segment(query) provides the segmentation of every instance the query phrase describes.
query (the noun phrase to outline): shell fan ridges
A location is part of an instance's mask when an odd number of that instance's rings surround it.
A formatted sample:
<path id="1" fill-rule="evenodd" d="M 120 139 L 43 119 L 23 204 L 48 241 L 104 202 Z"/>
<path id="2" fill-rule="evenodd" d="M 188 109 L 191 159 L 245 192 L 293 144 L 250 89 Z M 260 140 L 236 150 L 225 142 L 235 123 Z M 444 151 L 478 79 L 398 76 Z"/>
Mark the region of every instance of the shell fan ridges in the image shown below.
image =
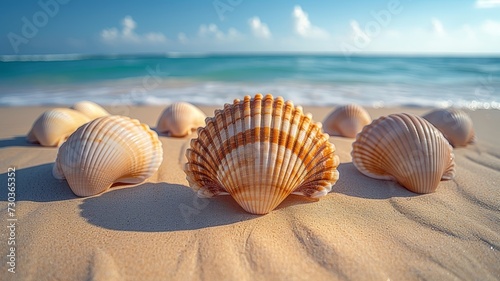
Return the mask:
<path id="1" fill-rule="evenodd" d="M 237 99 L 231 104 L 226 104 L 223 110 L 216 110 L 214 116 L 206 119 L 206 126 L 198 129 L 198 138 L 191 140 L 191 148 L 186 151 L 188 162 L 185 167 L 188 182 L 200 197 L 211 197 L 216 195 L 229 193 L 244 210 L 255 214 L 266 214 L 275 208 L 291 193 L 317 198 L 326 195 L 337 180 L 339 175 L 336 169 L 340 159 L 334 154 L 335 148 L 328 140 L 328 135 L 322 133 L 320 126 L 312 121 L 310 115 L 303 113 L 301 107 L 295 107 L 291 101 L 286 102 L 280 97 L 275 99 L 270 95 L 257 94 L 254 98 L 247 96 L 241 101 Z"/>
<path id="2" fill-rule="evenodd" d="M 165 133 L 170 136 L 175 137 L 183 137 L 189 134 L 194 131 L 199 127 L 204 126 L 206 116 L 200 109 L 193 105 L 185 102 L 177 102 L 166 107 L 160 116 L 158 120 L 156 130 L 161 133 Z"/>
<path id="3" fill-rule="evenodd" d="M 371 118 L 367 111 L 362 107 L 358 105 L 354 104 L 349 104 L 337 108 L 327 116 L 323 122 L 323 129 L 327 134 L 335 136 L 339 136 L 351 138 L 355 138 L 357 134 L 361 131 L 363 127 L 371 123 Z"/>
<path id="4" fill-rule="evenodd" d="M 60 147 L 53 170 L 54 177 L 67 180 L 70 187 L 77 196 L 91 196 L 105 191 L 114 183 L 140 183 L 155 173 L 161 164 L 163 157 L 162 145 L 158 138 L 157 134 L 146 125 L 141 123 L 137 120 L 122 116 L 106 116 L 94 120 L 86 124 L 73 133 L 64 144 Z"/>
<path id="5" fill-rule="evenodd" d="M 38 143 L 43 146 L 59 147 L 77 128 L 91 120 L 90 118 L 76 110 L 64 108 L 55 108 L 46 111 L 39 116 L 35 121 L 31 129 L 27 135 L 27 141 L 33 143 Z"/>
<path id="6" fill-rule="evenodd" d="M 74 104 L 73 104 L 71 108 L 80 112 L 87 116 L 92 120 L 96 119 L 97 118 L 110 115 L 106 110 L 96 103 L 89 101 L 81 101 Z"/>
<path id="7" fill-rule="evenodd" d="M 468 114 L 461 110 L 450 108 L 448 109 L 439 109 L 429 112 L 422 117 L 427 120 L 443 133 L 444 137 L 448 140 L 451 145 L 455 147 L 463 147 L 475 142 L 476 139 L 473 127 L 472 121 Z"/>
<path id="8" fill-rule="evenodd" d="M 418 193 L 429 193 L 435 191 L 440 181 L 453 178 L 455 173 L 455 166 L 452 148 L 442 134 L 431 124 L 419 116 L 402 113 L 380 117 L 364 128 L 357 136 L 353 146 L 352 154 L 353 163 L 360 172 L 374 179 L 395 180 L 409 190 Z"/>

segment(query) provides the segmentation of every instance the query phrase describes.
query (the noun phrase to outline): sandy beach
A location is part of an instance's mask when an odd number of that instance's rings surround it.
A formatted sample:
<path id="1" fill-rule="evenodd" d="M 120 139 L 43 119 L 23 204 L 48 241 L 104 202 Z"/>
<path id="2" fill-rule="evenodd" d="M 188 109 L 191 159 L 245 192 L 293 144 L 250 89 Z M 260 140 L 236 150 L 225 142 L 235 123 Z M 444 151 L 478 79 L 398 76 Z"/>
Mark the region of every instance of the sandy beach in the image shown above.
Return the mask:
<path id="1" fill-rule="evenodd" d="M 29 144 L 24 140 L 34 120 L 49 107 L 0 107 L 0 207 L 2 222 L 0 234 L 1 280 L 500 280 L 500 149 L 499 110 L 467 111 L 473 120 L 478 140 L 476 144 L 454 150 L 457 169 L 455 179 L 441 183 L 435 193 L 418 196 L 395 183 L 369 178 L 359 173 L 352 163 L 350 154 L 353 138 L 330 137 L 341 160 L 340 177 L 330 193 L 316 203 L 297 196 L 290 196 L 275 210 L 264 216 L 247 214 L 229 195 L 210 199 L 198 199 L 188 185 L 182 168 L 185 150 L 189 145 L 189 138 L 174 138 L 160 136 L 163 145 L 164 159 L 159 171 L 145 182 L 134 186 L 116 186 L 97 196 L 81 198 L 74 195 L 65 181 L 57 180 L 50 174 L 58 149 Z M 154 128 L 163 106 L 107 108 L 111 113 L 119 113 L 136 118 Z M 15 166 L 15 221 L 8 222 L 8 170 Z M 423 114 L 431 110 L 423 108 L 367 108 L 372 118 L 396 112 Z M 334 108 L 306 107 L 304 111 L 313 113 L 313 120 L 320 121 Z M 15 273 L 8 272 L 11 248 L 7 241 L 15 240 Z M 202 110 L 211 117 L 215 108 L 204 106 Z M 15 222 L 15 231 L 7 227 Z"/>

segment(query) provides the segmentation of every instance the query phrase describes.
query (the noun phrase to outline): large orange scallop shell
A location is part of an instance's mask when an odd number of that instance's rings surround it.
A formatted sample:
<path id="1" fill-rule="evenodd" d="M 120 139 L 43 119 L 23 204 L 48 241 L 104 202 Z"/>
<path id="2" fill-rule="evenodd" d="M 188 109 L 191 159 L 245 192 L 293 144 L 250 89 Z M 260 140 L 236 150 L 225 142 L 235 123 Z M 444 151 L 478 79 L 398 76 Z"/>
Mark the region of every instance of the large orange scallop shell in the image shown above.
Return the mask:
<path id="1" fill-rule="evenodd" d="M 353 163 L 359 171 L 365 175 L 376 179 L 395 180 L 409 190 L 418 193 L 429 193 L 435 191 L 440 181 L 453 178 L 455 173 L 454 155 L 451 147 L 440 131 L 424 119 L 415 115 L 402 113 L 388 115 L 375 120 L 358 134 L 353 145 L 352 155 Z"/>
<path id="2" fill-rule="evenodd" d="M 191 140 L 191 148 L 185 153 L 188 160 L 185 166 L 185 170 L 189 184 L 197 193 L 199 197 L 211 197 L 216 195 L 229 193 L 243 209 L 254 214 L 266 214 L 278 206 L 288 195 L 292 193 L 314 198 L 318 198 L 327 194 L 339 177 L 337 169 L 340 160 L 335 153 L 335 146 L 329 142 L 328 135 L 323 133 L 320 126 L 312 121 L 310 114 L 303 114 L 301 107 L 295 107 L 291 101 L 286 102 L 280 97 L 274 99 L 272 95 L 257 94 L 254 98 L 246 96 L 243 101 L 236 99 L 233 104 L 226 104 L 223 110 L 217 110 L 214 117 L 206 118 L 206 126 L 198 129 L 198 138 Z"/>
<path id="3" fill-rule="evenodd" d="M 98 118 L 78 128 L 59 149 L 53 169 L 53 177 L 60 179 L 66 179 L 72 191 L 79 196 L 89 196 L 101 193 L 106 190 L 114 183 L 139 183 L 145 180 L 155 173 L 161 164 L 163 157 L 162 145 L 158 138 L 157 134 L 146 125 L 128 117 L 114 115 Z"/>
<path id="4" fill-rule="evenodd" d="M 43 146 L 47 146 L 58 147 L 80 126 L 92 120 L 82 113 L 73 109 L 61 108 L 56 108 L 43 112 L 34 123 L 27 136 L 28 142 L 34 143 L 38 143 Z"/>
<path id="5" fill-rule="evenodd" d="M 441 131 L 450 144 L 455 147 L 462 147 L 472 143 L 475 141 L 475 135 L 471 118 L 464 111 L 457 109 L 439 109 L 428 113 L 422 117 Z"/>
<path id="6" fill-rule="evenodd" d="M 331 113 L 327 116 L 323 122 L 323 128 L 325 132 L 330 135 L 347 137 L 350 138 L 355 138 L 358 133 L 363 129 L 363 127 L 371 123 L 371 118 L 364 108 L 358 105 L 351 104 L 349 105 L 341 106 L 337 108 Z"/>

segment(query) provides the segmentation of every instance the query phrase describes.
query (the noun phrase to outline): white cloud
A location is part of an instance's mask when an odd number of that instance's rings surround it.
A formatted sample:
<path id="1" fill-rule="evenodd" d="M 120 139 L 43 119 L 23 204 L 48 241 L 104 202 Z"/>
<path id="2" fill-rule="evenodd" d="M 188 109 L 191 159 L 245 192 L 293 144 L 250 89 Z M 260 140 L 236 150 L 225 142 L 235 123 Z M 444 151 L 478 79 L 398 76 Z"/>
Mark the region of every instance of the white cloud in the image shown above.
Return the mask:
<path id="1" fill-rule="evenodd" d="M 403 53 L 498 53 L 500 49 L 500 21 L 486 20 L 478 24 L 464 24 L 460 26 L 445 28 L 439 20 L 433 19 L 431 23 L 432 28 L 416 27 L 412 29 L 400 29 L 395 32 L 392 30 L 382 31 L 378 37 L 370 37 L 371 41 L 365 45 L 359 44 L 357 46 L 355 41 L 344 41 L 363 51 L 378 52 Z M 355 34 L 359 30 L 359 25 L 355 22 L 351 20 L 351 28 Z M 364 41 L 358 38 L 358 42 L 364 43 Z"/>
<path id="2" fill-rule="evenodd" d="M 242 36 L 241 35 L 235 28 L 229 28 L 227 36 L 228 39 L 236 39 Z"/>
<path id="3" fill-rule="evenodd" d="M 294 21 L 294 28 L 296 33 L 303 37 L 310 38 L 328 38 L 329 34 L 324 30 L 311 24 L 307 13 L 303 11 L 299 5 L 295 6 L 292 14 Z"/>
<path id="4" fill-rule="evenodd" d="M 166 37 L 161 33 L 150 32 L 150 33 L 145 34 L 144 37 L 147 41 L 154 43 L 158 43 L 165 42 L 167 41 Z"/>
<path id="5" fill-rule="evenodd" d="M 118 36 L 118 30 L 115 28 L 108 28 L 110 29 L 105 29 L 101 31 L 101 38 L 106 41 L 110 41 L 115 40 Z"/>
<path id="6" fill-rule="evenodd" d="M 102 30 L 100 35 L 102 40 L 106 42 L 111 43 L 119 41 L 124 42 L 133 42 L 137 43 L 141 42 L 152 43 L 162 43 L 167 41 L 166 37 L 163 33 L 155 32 L 150 32 L 142 35 L 135 33 L 135 31 L 137 24 L 131 16 L 127 16 L 121 21 L 122 27 L 121 32 L 115 27 Z"/>
<path id="7" fill-rule="evenodd" d="M 491 20 L 486 20 L 481 26 L 481 30 L 490 36 L 499 36 L 500 38 L 500 22 L 498 22 Z"/>
<path id="8" fill-rule="evenodd" d="M 491 8 L 500 7 L 500 0 L 476 0 L 476 8 Z"/>
<path id="9" fill-rule="evenodd" d="M 255 37 L 262 38 L 266 39 L 271 38 L 271 33 L 267 25 L 261 21 L 259 17 L 254 17 L 249 19 L 249 24 L 251 28 L 252 32 Z"/>
<path id="10" fill-rule="evenodd" d="M 440 20 L 433 18 L 431 21 L 434 34 L 438 35 L 439 36 L 443 36 L 445 35 L 445 31 L 443 26 Z"/>
<path id="11" fill-rule="evenodd" d="M 185 33 L 181 32 L 180 32 L 177 37 L 179 42 L 182 44 L 186 44 L 188 41 L 188 39 Z"/>
<path id="12" fill-rule="evenodd" d="M 308 15 L 304 12 L 300 6 L 295 6 L 294 9 L 293 14 L 295 22 L 295 31 L 302 36 L 307 35 L 309 29 L 310 30 L 311 28 L 311 24 L 308 18 Z"/>
<path id="13" fill-rule="evenodd" d="M 212 36 L 219 39 L 222 39 L 224 36 L 223 32 L 219 30 L 218 29 L 217 25 L 213 24 L 206 25 L 204 24 L 200 25 L 198 34 L 199 34 L 200 37 L 207 37 Z"/>
<path id="14" fill-rule="evenodd" d="M 137 40 L 138 39 L 135 33 L 134 34 L 134 29 L 135 29 L 137 25 L 136 23 L 131 16 L 126 16 L 122 21 L 122 27 L 123 25 L 122 33 L 123 37 L 129 39 L 133 40 Z"/>
<path id="15" fill-rule="evenodd" d="M 218 40 L 232 40 L 237 39 L 241 37 L 241 34 L 234 28 L 229 28 L 227 34 L 226 34 L 220 30 L 219 29 L 216 24 L 210 23 L 212 24 L 206 25 L 204 24 L 200 25 L 199 29 L 198 34 L 201 38 L 210 38 Z"/>

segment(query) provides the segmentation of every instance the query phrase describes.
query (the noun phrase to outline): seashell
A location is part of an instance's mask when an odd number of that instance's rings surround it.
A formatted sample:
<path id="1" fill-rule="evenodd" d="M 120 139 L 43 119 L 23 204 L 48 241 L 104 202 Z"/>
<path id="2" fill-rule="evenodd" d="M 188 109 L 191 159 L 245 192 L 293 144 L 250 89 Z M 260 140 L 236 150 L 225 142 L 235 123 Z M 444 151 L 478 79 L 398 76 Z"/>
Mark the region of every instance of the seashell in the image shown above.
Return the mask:
<path id="1" fill-rule="evenodd" d="M 462 110 L 449 108 L 451 109 L 438 109 L 424 115 L 423 117 L 441 131 L 450 144 L 455 147 L 462 147 L 475 142 L 475 135 L 471 118 Z"/>
<path id="2" fill-rule="evenodd" d="M 167 107 L 162 113 L 158 121 L 156 129 L 158 132 L 165 133 L 170 136 L 179 137 L 183 137 L 189 134 L 194 131 L 199 127 L 204 126 L 205 122 L 206 115 L 199 109 L 193 105 L 185 102 L 177 102 Z"/>
<path id="3" fill-rule="evenodd" d="M 73 192 L 79 196 L 91 196 L 105 191 L 114 183 L 140 183 L 155 173 L 161 164 L 163 157 L 162 145 L 158 138 L 157 134 L 146 125 L 141 123 L 137 120 L 117 115 L 98 118 L 86 124 L 73 133 L 59 149 L 56 161 L 53 168 L 53 177 L 60 179 L 66 179 Z"/>
<path id="4" fill-rule="evenodd" d="M 96 119 L 97 118 L 110 115 L 106 110 L 96 103 L 89 101 L 82 101 L 75 103 L 71 108 L 80 112 L 87 116 L 92 120 Z"/>
<path id="5" fill-rule="evenodd" d="M 358 133 L 363 129 L 363 127 L 371 123 L 371 118 L 364 108 L 358 105 L 351 104 L 349 105 L 341 106 L 335 109 L 331 114 L 327 116 L 323 122 L 323 128 L 326 133 L 330 135 L 341 136 L 351 138 L 355 138 Z"/>
<path id="6" fill-rule="evenodd" d="M 392 180 L 396 181 L 409 190 L 418 193 L 430 193 L 435 191 L 440 181 L 452 179 L 455 174 L 454 154 L 452 148 L 442 134 L 431 124 L 419 116 L 403 113 L 399 114 L 392 114 L 375 120 L 358 134 L 353 145 L 352 155 L 353 163 L 360 172 L 367 176 L 377 179 Z"/>
<path id="7" fill-rule="evenodd" d="M 34 123 L 27 136 L 28 142 L 34 143 L 38 143 L 43 146 L 60 146 L 78 127 L 90 121 L 88 117 L 81 113 L 75 110 L 63 108 L 56 108 L 44 112 Z"/>
<path id="8" fill-rule="evenodd" d="M 335 153 L 335 146 L 329 142 L 329 135 L 322 133 L 319 123 L 312 122 L 311 114 L 304 114 L 301 107 L 295 107 L 291 101 L 286 102 L 280 97 L 274 99 L 272 95 L 257 94 L 253 99 L 247 95 L 242 102 L 237 99 L 231 104 L 226 104 L 223 110 L 215 110 L 215 116 L 206 119 L 206 126 L 198 129 L 198 138 L 191 140 L 190 147 L 186 153 L 187 162 L 184 168 L 190 187 L 196 191 L 199 197 L 210 197 L 222 194 L 230 194 L 245 211 L 255 214 L 266 214 L 279 205 L 288 195 L 292 193 L 314 198 L 318 198 L 327 194 L 338 179 L 339 174 L 336 168 L 339 164 L 339 159 Z"/>

